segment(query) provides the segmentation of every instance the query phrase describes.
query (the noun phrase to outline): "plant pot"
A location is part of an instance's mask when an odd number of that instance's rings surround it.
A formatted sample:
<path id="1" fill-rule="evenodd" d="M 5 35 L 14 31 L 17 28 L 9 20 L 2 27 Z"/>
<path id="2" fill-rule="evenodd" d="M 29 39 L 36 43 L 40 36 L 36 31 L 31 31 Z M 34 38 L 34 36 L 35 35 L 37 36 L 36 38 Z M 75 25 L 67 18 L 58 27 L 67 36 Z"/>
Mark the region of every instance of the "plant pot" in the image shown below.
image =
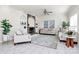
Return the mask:
<path id="1" fill-rule="evenodd" d="M 73 32 L 72 31 L 68 31 L 67 33 L 69 36 L 73 34 Z"/>
<path id="2" fill-rule="evenodd" d="M 72 37 L 72 35 L 67 35 L 70 37 Z"/>
<path id="3" fill-rule="evenodd" d="M 9 37 L 9 35 L 3 35 L 3 41 L 8 41 Z"/>
<path id="4" fill-rule="evenodd" d="M 2 43 L 2 35 L 0 33 L 0 43 Z"/>

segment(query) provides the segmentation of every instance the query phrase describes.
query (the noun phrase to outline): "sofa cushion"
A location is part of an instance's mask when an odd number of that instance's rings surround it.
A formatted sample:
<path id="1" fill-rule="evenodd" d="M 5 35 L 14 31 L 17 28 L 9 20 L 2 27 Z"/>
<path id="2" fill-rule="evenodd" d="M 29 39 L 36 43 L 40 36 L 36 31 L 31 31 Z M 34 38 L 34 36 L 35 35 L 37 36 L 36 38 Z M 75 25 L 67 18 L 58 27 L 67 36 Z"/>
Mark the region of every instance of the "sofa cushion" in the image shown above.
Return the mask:
<path id="1" fill-rule="evenodd" d="M 40 33 L 51 34 L 56 34 L 57 31 L 55 29 L 51 28 L 43 28 L 45 29 L 41 29 L 40 32 Z"/>

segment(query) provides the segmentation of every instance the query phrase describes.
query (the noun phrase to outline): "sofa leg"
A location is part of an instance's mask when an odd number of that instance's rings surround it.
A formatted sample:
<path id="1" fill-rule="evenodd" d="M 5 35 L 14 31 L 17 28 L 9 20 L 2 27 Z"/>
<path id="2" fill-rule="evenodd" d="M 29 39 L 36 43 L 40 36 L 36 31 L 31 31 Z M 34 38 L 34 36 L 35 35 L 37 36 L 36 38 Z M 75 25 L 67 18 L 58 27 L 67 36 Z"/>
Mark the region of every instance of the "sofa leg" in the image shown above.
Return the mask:
<path id="1" fill-rule="evenodd" d="M 31 43 L 31 41 L 26 41 L 28 42 L 24 42 L 14 43 L 14 45 L 21 44 L 27 43 Z"/>
<path id="2" fill-rule="evenodd" d="M 14 47 L 16 44 L 17 43 L 14 43 Z"/>
<path id="3" fill-rule="evenodd" d="M 30 43 L 31 43 L 31 41 L 27 42 Z"/>

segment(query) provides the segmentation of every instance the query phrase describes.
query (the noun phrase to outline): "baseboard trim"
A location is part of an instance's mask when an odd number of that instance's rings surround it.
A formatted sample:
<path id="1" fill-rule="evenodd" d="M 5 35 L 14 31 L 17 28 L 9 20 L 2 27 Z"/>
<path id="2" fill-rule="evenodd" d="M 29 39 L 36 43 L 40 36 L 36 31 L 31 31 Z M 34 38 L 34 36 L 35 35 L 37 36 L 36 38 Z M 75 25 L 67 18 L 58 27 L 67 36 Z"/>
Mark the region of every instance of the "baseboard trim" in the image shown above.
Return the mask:
<path id="1" fill-rule="evenodd" d="M 22 42 L 14 43 L 14 45 L 20 44 L 31 43 L 31 41 L 26 41 L 28 42 Z"/>
<path id="2" fill-rule="evenodd" d="M 60 40 L 60 42 L 66 42 L 66 40 Z M 74 44 L 78 44 L 78 42 L 74 42 Z"/>

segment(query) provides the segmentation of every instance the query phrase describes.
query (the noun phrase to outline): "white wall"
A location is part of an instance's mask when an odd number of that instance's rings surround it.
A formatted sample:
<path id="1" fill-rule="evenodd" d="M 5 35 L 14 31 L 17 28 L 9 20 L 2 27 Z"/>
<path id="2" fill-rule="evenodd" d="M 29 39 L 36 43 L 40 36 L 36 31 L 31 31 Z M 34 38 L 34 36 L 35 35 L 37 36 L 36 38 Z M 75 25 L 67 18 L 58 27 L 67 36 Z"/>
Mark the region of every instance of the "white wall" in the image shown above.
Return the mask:
<path id="1" fill-rule="evenodd" d="M 9 20 L 12 25 L 15 29 L 19 29 L 21 25 L 20 24 L 20 20 L 21 22 L 20 18 L 23 14 L 24 15 L 27 17 L 24 13 L 18 10 L 11 8 L 7 6 L 4 6 L 0 8 L 0 21 L 6 18 L 7 19 Z M 26 19 L 26 21 L 27 21 L 27 20 Z"/>
<path id="2" fill-rule="evenodd" d="M 0 6 L 0 21 L 6 18 L 7 19 L 9 19 L 11 24 L 12 24 L 15 29 L 19 29 L 20 27 L 20 17 L 23 15 L 25 15 L 23 12 L 9 7 L 10 6 Z M 43 28 L 44 26 L 44 20 L 55 20 L 55 27 L 61 27 L 62 21 L 66 21 L 67 19 L 66 15 L 62 14 L 58 14 L 54 13 L 56 14 L 52 13 L 51 15 L 45 15 L 39 16 L 41 15 L 37 16 L 36 17 L 37 22 L 36 20 L 37 24 L 38 22 L 39 28 Z M 27 19 L 27 14 L 26 17 Z M 27 21 L 27 20 L 26 19 L 26 21 Z"/>
<path id="3" fill-rule="evenodd" d="M 44 20 L 55 20 L 55 28 L 58 28 L 62 26 L 62 21 L 67 21 L 67 19 L 66 15 L 62 14 L 54 14 L 50 15 L 44 15 L 40 17 L 37 18 L 37 22 L 39 26 L 39 28 L 44 28 Z"/>
<path id="4" fill-rule="evenodd" d="M 20 18 L 22 15 L 25 15 L 26 16 L 26 19 L 27 19 L 27 16 L 22 12 L 18 10 L 14 9 L 8 6 L 0 6 L 0 22 L 1 20 L 5 19 L 5 18 L 8 19 L 11 24 L 14 28 L 15 31 L 17 30 L 20 29 L 21 25 L 20 25 L 20 22 L 21 21 Z M 27 21 L 27 20 L 26 20 Z M 0 23 L 1 24 L 1 23 Z M 0 25 L 1 26 L 1 25 Z M 0 32 L 1 33 L 1 32 Z"/>
<path id="5" fill-rule="evenodd" d="M 79 6 L 72 6 L 68 12 L 67 15 L 69 20 L 70 18 L 70 17 L 74 15 L 74 14 L 78 14 L 78 25 L 77 23 L 78 27 L 78 33 L 79 31 Z M 79 39 L 78 37 L 78 41 L 79 43 Z"/>
<path id="6" fill-rule="evenodd" d="M 12 24 L 15 29 L 19 29 L 20 27 L 20 17 L 23 15 L 25 15 L 23 12 L 9 7 L 10 6 L 0 6 L 0 21 L 6 18 L 7 19 L 9 19 L 11 24 Z M 56 26 L 54 27 L 58 27 L 61 26 L 61 22 L 64 20 L 66 20 L 66 16 L 65 15 L 57 14 L 53 14 L 51 15 L 46 15 L 48 16 L 45 15 L 36 17 L 36 20 L 38 21 L 36 21 L 41 29 L 42 27 L 43 29 L 43 25 L 45 24 L 43 24 L 44 20 L 56 20 L 55 23 Z M 27 17 L 27 16 L 26 15 L 26 17 Z"/>

